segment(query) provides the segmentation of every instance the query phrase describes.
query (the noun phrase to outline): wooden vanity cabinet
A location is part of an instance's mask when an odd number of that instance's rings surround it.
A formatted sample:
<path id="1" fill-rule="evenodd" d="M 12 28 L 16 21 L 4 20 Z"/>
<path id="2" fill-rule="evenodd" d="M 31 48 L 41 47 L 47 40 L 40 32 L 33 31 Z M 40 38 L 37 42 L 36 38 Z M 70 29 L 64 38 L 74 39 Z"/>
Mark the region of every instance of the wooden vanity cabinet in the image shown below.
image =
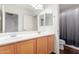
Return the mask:
<path id="1" fill-rule="evenodd" d="M 50 36 L 41 37 L 37 39 L 37 54 L 48 54 L 52 52 L 54 52 L 54 36 L 50 35 Z"/>
<path id="2" fill-rule="evenodd" d="M 27 40 L 15 43 L 2 46 L 0 46 L 0 54 L 48 54 L 52 52 L 54 52 L 54 44 L 55 36 L 51 35 L 47 36 L 39 37 L 38 38 Z"/>
<path id="3" fill-rule="evenodd" d="M 15 54 L 16 53 L 15 46 L 16 48 L 15 44 L 11 44 L 11 45 L 0 46 L 0 54 Z"/>
<path id="4" fill-rule="evenodd" d="M 54 42 L 55 36 L 51 36 L 53 35 L 47 37 L 47 52 L 49 53 L 54 52 Z"/>
<path id="5" fill-rule="evenodd" d="M 17 54 L 36 54 L 36 40 L 28 40 L 26 41 L 22 41 L 24 42 L 17 43 Z"/>
<path id="6" fill-rule="evenodd" d="M 47 54 L 47 37 L 41 37 L 37 39 L 37 54 Z"/>

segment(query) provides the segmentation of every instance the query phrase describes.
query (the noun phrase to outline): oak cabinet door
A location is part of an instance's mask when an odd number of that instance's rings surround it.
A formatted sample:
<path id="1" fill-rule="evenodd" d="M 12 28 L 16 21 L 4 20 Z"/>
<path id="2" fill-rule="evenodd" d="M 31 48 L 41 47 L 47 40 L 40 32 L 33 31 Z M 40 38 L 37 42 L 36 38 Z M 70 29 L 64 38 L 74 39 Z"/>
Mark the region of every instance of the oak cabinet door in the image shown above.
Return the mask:
<path id="1" fill-rule="evenodd" d="M 47 43 L 48 47 L 47 45 L 48 51 L 48 53 L 54 52 L 54 36 L 48 36 L 47 38 L 48 38 Z"/>
<path id="2" fill-rule="evenodd" d="M 0 47 L 0 54 L 15 54 L 16 53 L 15 50 L 15 45 L 13 44 L 14 45 L 9 45 Z"/>
<path id="3" fill-rule="evenodd" d="M 37 54 L 47 54 L 47 37 L 41 37 L 37 39 Z"/>
<path id="4" fill-rule="evenodd" d="M 17 43 L 17 53 L 20 54 L 35 54 L 36 52 L 36 40 L 27 40 L 29 41 L 25 41 L 23 42 Z"/>

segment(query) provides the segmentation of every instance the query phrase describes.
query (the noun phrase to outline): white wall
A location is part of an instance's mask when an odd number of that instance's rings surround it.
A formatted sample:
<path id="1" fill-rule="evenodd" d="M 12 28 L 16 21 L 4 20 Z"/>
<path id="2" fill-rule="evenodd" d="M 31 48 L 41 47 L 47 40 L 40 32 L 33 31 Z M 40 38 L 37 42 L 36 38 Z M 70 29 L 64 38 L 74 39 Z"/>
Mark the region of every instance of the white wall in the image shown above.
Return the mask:
<path id="1" fill-rule="evenodd" d="M 55 43 L 56 41 L 55 46 L 55 52 L 59 53 L 59 5 L 54 5 L 53 12 L 53 18 L 54 16 L 53 20 L 54 18 L 53 25 L 53 29 L 56 36 L 56 40 Z"/>

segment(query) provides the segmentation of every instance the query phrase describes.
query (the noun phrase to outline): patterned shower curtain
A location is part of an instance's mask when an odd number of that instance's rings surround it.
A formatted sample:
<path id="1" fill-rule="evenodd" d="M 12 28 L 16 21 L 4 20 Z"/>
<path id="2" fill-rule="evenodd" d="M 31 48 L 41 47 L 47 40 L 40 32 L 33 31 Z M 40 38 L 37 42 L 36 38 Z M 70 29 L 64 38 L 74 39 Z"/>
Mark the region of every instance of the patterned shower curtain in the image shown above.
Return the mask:
<path id="1" fill-rule="evenodd" d="M 61 39 L 65 40 L 66 44 L 73 45 L 79 47 L 79 9 L 78 8 L 76 9 L 67 11 L 60 14 L 60 39 Z"/>

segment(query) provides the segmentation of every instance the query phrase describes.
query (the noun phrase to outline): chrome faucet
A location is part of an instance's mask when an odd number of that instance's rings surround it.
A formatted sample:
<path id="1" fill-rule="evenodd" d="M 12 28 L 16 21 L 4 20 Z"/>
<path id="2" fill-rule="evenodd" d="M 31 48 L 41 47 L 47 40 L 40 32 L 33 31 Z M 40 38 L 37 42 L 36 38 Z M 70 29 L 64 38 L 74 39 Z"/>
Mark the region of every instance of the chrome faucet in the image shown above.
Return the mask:
<path id="1" fill-rule="evenodd" d="M 38 31 L 38 34 L 41 34 L 41 31 Z"/>

